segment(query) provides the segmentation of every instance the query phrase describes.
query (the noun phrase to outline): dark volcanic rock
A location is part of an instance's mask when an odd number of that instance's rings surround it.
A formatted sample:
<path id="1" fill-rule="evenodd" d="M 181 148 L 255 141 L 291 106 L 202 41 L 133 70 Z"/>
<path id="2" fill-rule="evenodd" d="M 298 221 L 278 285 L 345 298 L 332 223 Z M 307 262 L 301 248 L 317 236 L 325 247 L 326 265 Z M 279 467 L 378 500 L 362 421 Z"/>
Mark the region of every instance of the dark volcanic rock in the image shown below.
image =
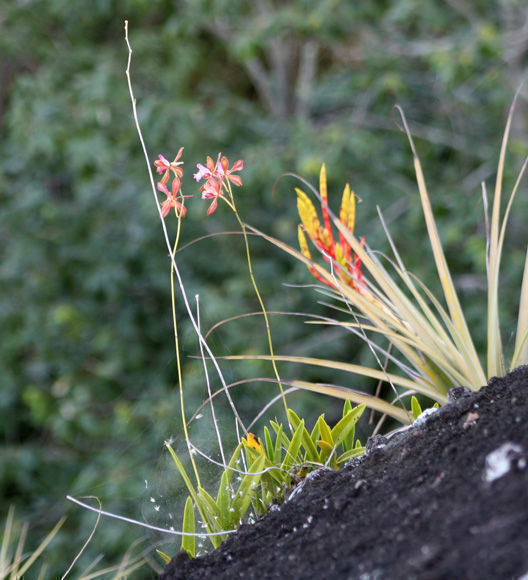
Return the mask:
<path id="1" fill-rule="evenodd" d="M 190 560 L 182 553 L 168 564 L 159 580 L 229 578 L 265 579 L 272 578 L 318 579 L 329 577 L 333 580 L 344 578 L 367 580 L 382 579 L 511 579 L 528 578 L 528 365 L 501 379 L 493 379 L 477 393 L 457 392 L 449 404 L 429 416 L 421 423 L 382 441 L 365 455 L 340 471 L 322 470 L 309 477 L 287 502 L 252 525 L 245 525 L 213 553 Z"/>

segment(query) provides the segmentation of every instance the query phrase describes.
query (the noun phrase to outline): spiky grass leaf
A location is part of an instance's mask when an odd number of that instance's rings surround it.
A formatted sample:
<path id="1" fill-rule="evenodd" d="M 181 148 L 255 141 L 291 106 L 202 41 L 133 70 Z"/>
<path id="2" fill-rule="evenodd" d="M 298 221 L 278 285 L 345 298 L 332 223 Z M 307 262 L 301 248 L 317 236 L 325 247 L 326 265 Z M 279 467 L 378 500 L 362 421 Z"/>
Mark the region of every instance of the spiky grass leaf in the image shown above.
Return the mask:
<path id="1" fill-rule="evenodd" d="M 513 354 L 510 370 L 521 364 L 528 364 L 528 252 L 527 250 L 525 261 L 519 307 L 516 338 L 514 356 Z"/>

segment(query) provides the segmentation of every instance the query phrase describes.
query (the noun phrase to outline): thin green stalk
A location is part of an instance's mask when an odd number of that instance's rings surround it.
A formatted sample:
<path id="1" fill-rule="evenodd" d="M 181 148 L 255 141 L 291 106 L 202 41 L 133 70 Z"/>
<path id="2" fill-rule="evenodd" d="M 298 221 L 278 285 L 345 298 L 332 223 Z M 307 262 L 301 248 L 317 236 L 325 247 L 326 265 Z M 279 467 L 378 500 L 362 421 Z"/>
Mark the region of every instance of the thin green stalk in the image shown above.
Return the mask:
<path id="1" fill-rule="evenodd" d="M 177 368 L 178 380 L 180 395 L 180 403 L 183 429 L 190 459 L 198 486 L 201 485 L 199 473 L 190 446 L 190 442 L 185 411 L 181 359 L 178 334 L 175 293 L 175 283 L 174 279 L 175 269 L 174 265 L 176 253 L 180 237 L 181 229 L 181 215 L 178 214 L 176 239 L 171 254 L 171 273 L 170 277 L 171 287 L 171 300 L 174 334 Z"/>
<path id="2" fill-rule="evenodd" d="M 268 315 L 264 303 L 254 276 L 253 271 L 251 256 L 246 226 L 240 217 L 236 207 L 230 183 L 227 181 L 226 189 L 229 195 L 229 200 L 225 200 L 233 211 L 242 231 L 244 239 L 249 275 L 258 300 L 261 308 L 265 323 L 267 337 L 270 354 L 270 358 L 275 376 L 280 390 L 281 397 L 286 415 L 288 418 L 288 408 L 283 386 L 276 363 L 272 338 Z"/>

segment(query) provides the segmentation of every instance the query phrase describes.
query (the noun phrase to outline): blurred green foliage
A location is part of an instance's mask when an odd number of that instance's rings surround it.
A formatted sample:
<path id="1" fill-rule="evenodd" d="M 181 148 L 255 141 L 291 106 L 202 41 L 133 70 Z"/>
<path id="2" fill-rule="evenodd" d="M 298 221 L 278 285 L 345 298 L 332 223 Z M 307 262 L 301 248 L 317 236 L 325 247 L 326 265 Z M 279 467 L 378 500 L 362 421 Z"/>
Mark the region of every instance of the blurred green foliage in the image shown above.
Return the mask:
<path id="1" fill-rule="evenodd" d="M 336 202 L 347 180 L 364 202 L 358 207 L 357 228 L 374 248 L 387 249 L 376 214 L 378 204 L 409 267 L 428 283 L 434 274 L 417 195 L 410 151 L 391 108 L 396 102 L 404 108 L 419 149 L 448 256 L 478 341 L 487 322 L 482 317 L 485 248 L 480 181 L 486 180 L 490 193 L 507 108 L 526 71 L 525 5 L 520 1 L 422 3 L 415 0 L 369 3 L 339 1 L 143 0 L 31 0 L 2 3 L 0 11 L 0 325 L 2 332 L 0 355 L 0 515 L 13 503 L 38 526 L 50 528 L 66 510 L 70 516 L 50 565 L 59 571 L 87 537 L 95 516 L 65 504 L 65 494 L 98 494 L 105 509 L 167 525 L 172 499 L 156 514 L 149 499 L 162 491 L 176 497 L 181 485 L 163 457 L 162 440 L 172 435 L 181 440 L 170 309 L 169 264 L 132 118 L 125 76 L 127 54 L 122 23 L 128 18 L 133 51 L 132 74 L 142 126 L 153 161 L 158 152 L 170 157 L 184 144 L 185 193 L 198 193 L 190 175 L 195 163 L 219 152 L 245 161 L 244 187 L 237 197 L 244 220 L 295 245 L 297 223 L 292 178 L 282 179 L 272 197 L 273 182 L 284 172 L 295 172 L 315 182 L 321 162 L 326 161 Z M 240 236 L 222 235 L 199 241 L 182 251 L 179 258 L 190 298 L 199 292 L 203 328 L 223 319 L 259 309 L 249 282 Z M 312 282 L 307 271 L 257 239 L 252 240 L 256 275 L 269 311 L 323 312 L 313 291 L 282 286 Z M 364 359 L 370 354 L 337 332 L 308 329 L 299 318 L 271 316 L 277 352 Z M 514 320 L 525 242 L 526 202 L 520 199 L 511 223 L 502 287 L 505 323 Z M 267 352 L 261 318 L 253 317 L 221 327 L 211 338 L 216 353 Z M 87 552 L 87 562 L 101 551 L 109 562 L 117 560 L 142 530 L 105 519 Z M 208 234 L 237 229 L 225 206 L 205 220 L 206 205 L 197 198 L 190 200 L 182 244 Z M 200 362 L 186 356 L 199 353 L 192 331 L 180 310 L 188 407 L 197 406 L 206 394 Z M 510 184 L 526 148 L 526 91 L 522 89 L 508 162 Z M 270 384 L 241 387 L 235 396 L 244 415 L 253 416 L 270 397 Z M 338 413 L 339 403 L 298 394 L 292 402 L 309 415 Z M 230 380 L 272 375 L 268 366 L 222 367 Z M 210 437 L 206 427 L 196 427 L 197 445 Z M 293 377 L 298 369 L 283 369 Z"/>

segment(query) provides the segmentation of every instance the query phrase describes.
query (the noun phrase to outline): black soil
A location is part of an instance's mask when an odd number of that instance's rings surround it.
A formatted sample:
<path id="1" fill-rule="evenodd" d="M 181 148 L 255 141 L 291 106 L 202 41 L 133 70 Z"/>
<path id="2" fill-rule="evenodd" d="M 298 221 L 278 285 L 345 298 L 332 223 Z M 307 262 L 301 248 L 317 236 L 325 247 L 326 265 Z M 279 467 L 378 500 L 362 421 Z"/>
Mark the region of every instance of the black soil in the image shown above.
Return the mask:
<path id="1" fill-rule="evenodd" d="M 182 552 L 168 564 L 160 580 L 188 579 L 255 578 L 329 579 L 348 578 L 365 580 L 386 579 L 528 579 L 528 365 L 501 379 L 493 379 L 476 394 L 462 389 L 452 390 L 449 404 L 427 417 L 425 421 L 374 445 L 366 455 L 339 471 L 320 470 L 307 479 L 285 503 L 252 525 L 245 525 L 214 552 L 191 560 Z M 493 468 L 489 463 L 497 450 L 502 459 Z"/>

